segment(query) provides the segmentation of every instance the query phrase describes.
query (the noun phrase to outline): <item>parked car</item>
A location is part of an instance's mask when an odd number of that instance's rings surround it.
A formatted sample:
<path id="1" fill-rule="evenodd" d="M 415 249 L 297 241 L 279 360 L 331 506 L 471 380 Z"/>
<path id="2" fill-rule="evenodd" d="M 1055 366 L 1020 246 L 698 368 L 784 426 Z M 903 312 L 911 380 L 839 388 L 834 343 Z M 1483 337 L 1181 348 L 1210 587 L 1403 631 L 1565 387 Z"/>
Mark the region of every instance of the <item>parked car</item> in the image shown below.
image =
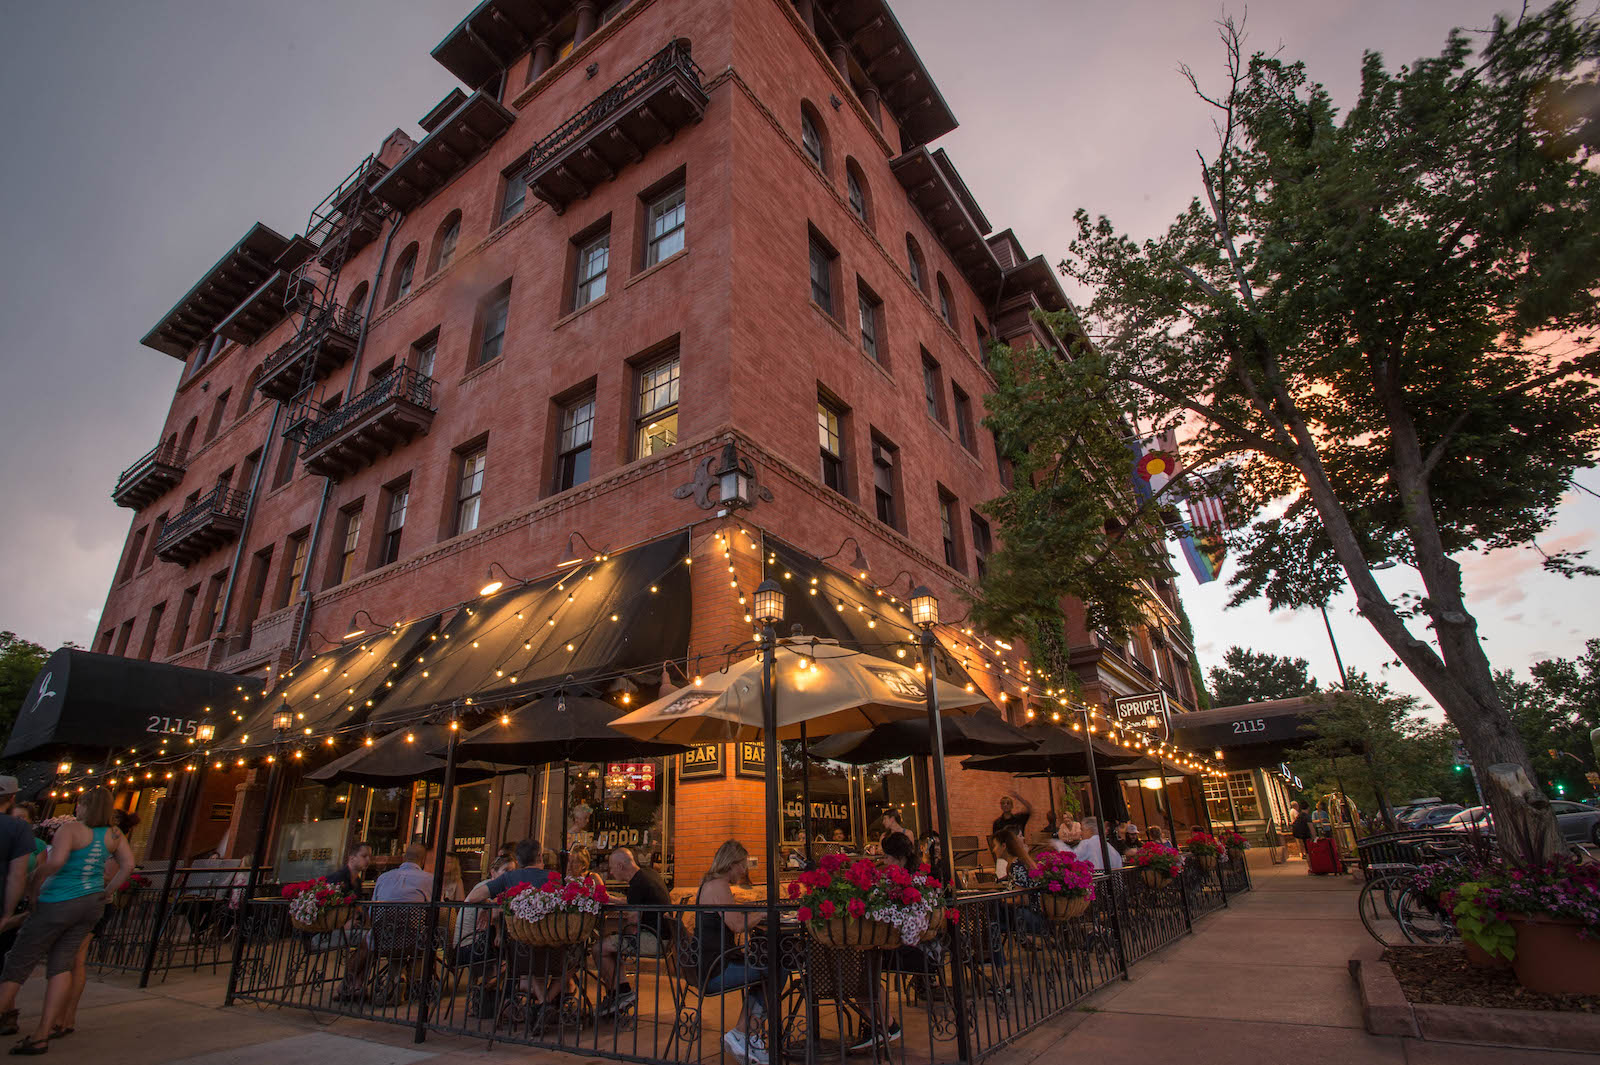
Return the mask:
<path id="1" fill-rule="evenodd" d="M 1553 800 L 1551 806 L 1561 835 L 1567 842 L 1585 842 L 1600 845 L 1600 810 L 1570 800 Z M 1469 830 L 1490 833 L 1494 831 L 1493 819 L 1485 807 L 1475 806 L 1461 811 L 1439 826 L 1446 829 L 1464 831 Z"/>
<path id="2" fill-rule="evenodd" d="M 1438 827 L 1455 831 L 1472 831 L 1486 833 L 1493 833 L 1493 818 L 1485 806 L 1474 806 L 1458 811 Z"/>
<path id="3" fill-rule="evenodd" d="M 1428 809 L 1441 804 L 1443 800 L 1438 797 L 1428 797 L 1408 801 L 1400 806 L 1392 809 L 1392 814 L 1397 825 L 1406 828 L 1412 827 L 1413 819 Z"/>
<path id="4" fill-rule="evenodd" d="M 1462 811 L 1463 807 L 1458 804 L 1445 803 L 1420 810 L 1408 823 L 1408 827 L 1418 829 L 1434 828 L 1440 826 Z"/>

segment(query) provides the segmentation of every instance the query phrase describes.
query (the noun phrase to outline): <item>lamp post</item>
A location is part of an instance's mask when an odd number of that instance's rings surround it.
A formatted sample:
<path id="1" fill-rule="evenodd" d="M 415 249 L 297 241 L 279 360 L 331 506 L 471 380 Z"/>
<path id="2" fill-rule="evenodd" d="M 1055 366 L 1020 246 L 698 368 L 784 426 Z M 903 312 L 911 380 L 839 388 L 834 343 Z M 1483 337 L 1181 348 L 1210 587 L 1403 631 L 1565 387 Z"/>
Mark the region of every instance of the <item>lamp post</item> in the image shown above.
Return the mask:
<path id="1" fill-rule="evenodd" d="M 941 720 L 938 701 L 934 627 L 940 621 L 938 600 L 925 585 L 914 589 L 910 596 L 911 620 L 920 628 L 920 642 L 925 676 L 924 684 L 929 725 L 935 803 L 941 835 L 939 878 L 953 890 L 955 883 L 951 843 L 953 838 L 949 807 Z M 951 989 L 953 993 L 958 1056 L 961 1061 L 971 1061 L 967 1020 L 963 957 L 960 929 L 950 929 Z"/>
<path id="2" fill-rule="evenodd" d="M 431 939 L 439 933 L 438 911 L 443 889 L 448 838 L 450 831 L 453 795 L 457 768 L 457 752 L 460 735 L 460 723 L 453 710 L 450 721 L 445 772 L 441 790 L 439 815 L 435 827 L 436 838 L 432 887 L 426 926 L 427 946 L 424 955 L 421 985 L 423 989 L 431 988 L 436 964 L 436 953 Z M 425 992 L 419 996 L 414 1042 L 420 1043 L 425 1040 L 428 1015 L 429 995 Z M 565 875 L 565 861 L 560 875 Z"/>
<path id="3" fill-rule="evenodd" d="M 782 1026 L 779 1005 L 782 968 L 780 955 L 781 935 L 779 912 L 778 855 L 781 830 L 776 689 L 777 624 L 784 619 L 785 595 L 778 583 L 770 578 L 759 584 L 754 594 L 753 615 L 762 628 L 762 703 L 764 743 L 764 789 L 766 836 L 765 856 L 766 878 L 767 1029 L 765 1037 L 769 1055 L 781 1055 L 780 1042 Z"/>
<path id="4" fill-rule="evenodd" d="M 252 864 L 239 910 L 239 916 L 236 924 L 234 948 L 224 1005 L 232 1004 L 245 941 L 249 933 L 249 908 L 258 886 L 260 875 L 266 856 L 269 821 L 281 774 L 282 759 L 274 757 L 271 762 L 254 844 Z M 272 725 L 276 735 L 275 752 L 280 749 L 289 731 L 293 726 L 294 716 L 285 699 L 273 716 Z"/>
<path id="5" fill-rule="evenodd" d="M 197 771 L 188 775 L 188 788 L 182 803 L 171 846 L 171 861 L 164 877 L 149 941 L 147 945 L 138 986 L 142 989 L 148 986 L 166 921 L 169 916 L 173 885 L 202 791 L 207 767 L 207 759 L 202 756 Z M 206 723 L 197 727 L 197 739 L 206 744 L 213 738 L 215 730 L 213 725 Z"/>

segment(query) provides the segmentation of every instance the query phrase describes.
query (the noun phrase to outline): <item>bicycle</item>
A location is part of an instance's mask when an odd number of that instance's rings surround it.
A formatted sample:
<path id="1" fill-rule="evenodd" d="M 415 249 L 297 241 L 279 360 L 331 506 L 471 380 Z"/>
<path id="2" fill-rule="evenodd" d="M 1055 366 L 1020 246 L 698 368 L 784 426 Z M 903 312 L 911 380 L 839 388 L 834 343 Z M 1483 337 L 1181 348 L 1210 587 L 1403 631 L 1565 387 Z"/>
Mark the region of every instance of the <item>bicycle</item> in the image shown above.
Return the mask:
<path id="1" fill-rule="evenodd" d="M 1386 947 L 1407 944 L 1436 945 L 1455 941 L 1458 937 L 1452 917 L 1434 900 L 1415 887 L 1415 876 L 1422 869 L 1420 864 L 1398 862 L 1371 865 L 1368 869 L 1368 878 L 1358 897 L 1358 913 L 1367 932 Z M 1439 861 L 1461 862 L 1468 848 L 1428 843 L 1418 845 L 1420 856 Z"/>

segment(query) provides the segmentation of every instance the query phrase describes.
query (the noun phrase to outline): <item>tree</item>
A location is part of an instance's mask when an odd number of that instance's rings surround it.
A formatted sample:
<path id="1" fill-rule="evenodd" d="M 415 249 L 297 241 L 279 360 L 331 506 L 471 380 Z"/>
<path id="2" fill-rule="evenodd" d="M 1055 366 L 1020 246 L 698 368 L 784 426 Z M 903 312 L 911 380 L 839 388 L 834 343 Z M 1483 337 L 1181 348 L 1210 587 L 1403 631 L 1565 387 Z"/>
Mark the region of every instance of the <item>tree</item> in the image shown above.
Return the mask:
<path id="1" fill-rule="evenodd" d="M 1511 671 L 1497 671 L 1495 677 L 1503 699 L 1529 749 L 1537 779 L 1570 796 L 1590 795 L 1597 790 L 1588 780 L 1585 774 L 1596 771 L 1596 753 L 1589 734 L 1600 726 L 1600 639 L 1589 639 L 1582 654 L 1573 659 L 1542 660 L 1530 667 L 1528 680 L 1519 681 Z"/>
<path id="2" fill-rule="evenodd" d="M 24 701 L 38 673 L 49 656 L 49 652 L 42 646 L 20 638 L 12 631 L 0 631 L 0 735 L 9 736 Z"/>
<path id="3" fill-rule="evenodd" d="M 1091 619 L 1121 620 L 1137 607 L 1126 591 L 1171 505 L 1199 479 L 1226 499 L 1235 564 L 1233 603 L 1260 596 L 1273 608 L 1321 605 L 1348 582 L 1361 613 L 1459 729 L 1516 856 L 1533 860 L 1560 850 L 1554 819 L 1525 781 L 1530 759 L 1503 703 L 1461 584 L 1461 553 L 1538 544 L 1575 472 L 1594 465 L 1600 443 L 1594 329 L 1600 322 L 1600 172 L 1589 166 L 1600 128 L 1589 112 L 1600 58 L 1600 26 L 1560 1 L 1474 36 L 1452 31 L 1440 55 L 1391 71 L 1375 52 L 1364 57 L 1359 98 L 1343 116 L 1301 64 L 1244 52 L 1241 28 L 1222 22 L 1229 80 L 1223 93 L 1196 91 L 1216 111 L 1219 148 L 1199 165 L 1201 193 L 1162 236 L 1138 244 L 1082 211 L 1063 272 L 1094 292 L 1083 315 L 1065 311 L 1047 320 L 1068 350 L 995 348 L 996 390 L 987 403 L 1004 455 L 1020 464 L 1016 487 L 991 508 L 1004 536 L 974 616 L 1003 624 L 1005 612 L 1080 596 Z M 1188 469 L 1131 516 L 1119 510 L 1113 485 L 1128 472 L 1115 437 L 1176 427 L 1188 434 Z M 1392 601 L 1372 576 L 1374 563 L 1414 566 L 1425 590 L 1415 603 Z M 1578 554 L 1556 553 L 1545 564 L 1564 576 L 1594 575 Z"/>
<path id="4" fill-rule="evenodd" d="M 1318 691 L 1316 683 L 1308 674 L 1308 660 L 1254 651 L 1233 645 L 1223 655 L 1223 665 L 1210 669 L 1210 680 L 1215 706 L 1232 706 L 1253 702 L 1282 699 L 1313 694 Z"/>

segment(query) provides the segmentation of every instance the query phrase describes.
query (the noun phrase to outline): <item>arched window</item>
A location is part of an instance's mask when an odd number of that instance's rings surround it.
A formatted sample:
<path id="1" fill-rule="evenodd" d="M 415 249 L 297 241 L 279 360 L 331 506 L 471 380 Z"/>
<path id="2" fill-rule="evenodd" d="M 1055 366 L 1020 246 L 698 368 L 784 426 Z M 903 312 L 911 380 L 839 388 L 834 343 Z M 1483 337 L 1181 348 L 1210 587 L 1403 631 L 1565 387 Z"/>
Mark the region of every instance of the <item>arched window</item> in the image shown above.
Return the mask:
<path id="1" fill-rule="evenodd" d="M 359 314 L 365 314 L 369 287 L 367 281 L 361 281 L 351 292 L 344 302 L 346 309 Z"/>
<path id="2" fill-rule="evenodd" d="M 947 324 L 954 328 L 955 324 L 954 317 L 954 304 L 951 290 L 942 272 L 937 275 L 937 282 L 940 314 Z"/>
<path id="3" fill-rule="evenodd" d="M 867 183 L 859 166 L 853 158 L 846 158 L 846 169 L 847 198 L 851 210 L 859 220 L 870 227 L 871 223 L 871 206 L 867 191 Z"/>
<path id="4" fill-rule="evenodd" d="M 183 431 L 179 444 L 179 449 L 180 453 L 186 455 L 189 453 L 193 438 L 198 425 L 198 421 L 197 417 L 193 417 L 189 421 Z"/>
<path id="5" fill-rule="evenodd" d="M 407 297 L 412 289 L 418 251 L 418 245 L 414 242 L 406 247 L 398 259 L 385 307 Z"/>
<path id="6" fill-rule="evenodd" d="M 169 454 L 175 453 L 178 447 L 179 437 L 177 433 L 173 433 L 166 441 L 166 447 Z"/>
<path id="7" fill-rule="evenodd" d="M 429 258 L 429 274 L 448 266 L 455 256 L 460 233 L 462 216 L 460 210 L 454 210 L 444 219 L 436 233 Z"/>
<path id="8" fill-rule="evenodd" d="M 927 296 L 928 288 L 925 263 L 920 248 L 912 235 L 907 234 L 906 239 L 908 269 L 910 277 L 914 285 Z"/>
<path id="9" fill-rule="evenodd" d="M 809 101 L 803 101 L 801 105 L 801 136 L 802 146 L 808 157 L 825 173 L 827 169 L 827 148 L 823 133 L 824 126 L 819 114 Z"/>
<path id="10" fill-rule="evenodd" d="M 250 373 L 241 395 L 239 406 L 235 418 L 241 418 L 249 413 L 258 398 L 255 393 L 256 384 L 261 374 L 261 368 L 258 364 Z"/>

